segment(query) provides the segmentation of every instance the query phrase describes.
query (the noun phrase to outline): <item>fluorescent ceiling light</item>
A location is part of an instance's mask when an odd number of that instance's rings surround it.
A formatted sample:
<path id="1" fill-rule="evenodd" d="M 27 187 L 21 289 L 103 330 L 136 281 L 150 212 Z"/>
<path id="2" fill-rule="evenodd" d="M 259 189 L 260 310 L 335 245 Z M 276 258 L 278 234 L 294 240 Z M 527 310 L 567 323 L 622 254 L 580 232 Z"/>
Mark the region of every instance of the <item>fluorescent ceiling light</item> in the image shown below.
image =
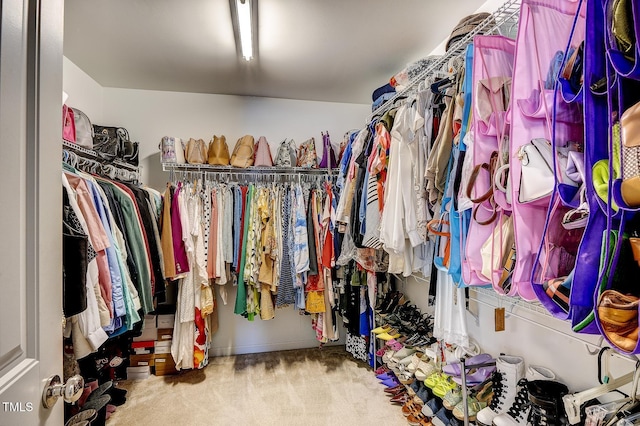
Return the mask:
<path id="1" fill-rule="evenodd" d="M 250 0 L 235 0 L 238 19 L 239 35 L 241 43 L 242 56 L 248 61 L 252 59 L 253 55 L 253 43 L 252 24 L 251 7 Z"/>

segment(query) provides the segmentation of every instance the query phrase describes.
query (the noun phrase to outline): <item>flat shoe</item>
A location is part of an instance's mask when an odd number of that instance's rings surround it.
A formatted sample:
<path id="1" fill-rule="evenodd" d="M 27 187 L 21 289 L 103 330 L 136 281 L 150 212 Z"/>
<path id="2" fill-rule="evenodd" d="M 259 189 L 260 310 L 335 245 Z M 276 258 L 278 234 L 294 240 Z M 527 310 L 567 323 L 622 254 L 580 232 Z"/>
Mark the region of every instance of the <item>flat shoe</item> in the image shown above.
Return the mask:
<path id="1" fill-rule="evenodd" d="M 467 385 L 474 385 L 482 383 L 486 380 L 495 372 L 496 368 L 495 366 L 490 366 L 486 367 L 482 367 L 471 371 L 467 374 L 466 379 Z M 462 384 L 462 377 L 453 377 L 453 380 L 460 385 Z"/>
<path id="2" fill-rule="evenodd" d="M 391 326 L 389 325 L 384 325 L 371 330 L 371 332 L 375 334 L 380 334 L 389 331 L 391 328 Z"/>
<path id="3" fill-rule="evenodd" d="M 437 372 L 432 374 L 424 380 L 424 382 L 426 386 L 432 389 L 439 383 L 446 381 L 449 376 L 443 373 Z"/>
<path id="4" fill-rule="evenodd" d="M 78 426 L 84 422 L 88 424 L 92 422 L 96 419 L 97 415 L 97 411 L 94 409 L 87 409 L 77 413 L 77 414 L 69 418 L 65 424 L 65 426 Z"/>
<path id="5" fill-rule="evenodd" d="M 476 355 L 466 360 L 465 365 L 467 367 L 471 367 L 475 365 L 483 364 L 495 360 L 490 354 L 482 354 Z M 444 366 L 442 370 L 446 374 L 450 376 L 461 376 L 460 362 L 455 362 Z"/>

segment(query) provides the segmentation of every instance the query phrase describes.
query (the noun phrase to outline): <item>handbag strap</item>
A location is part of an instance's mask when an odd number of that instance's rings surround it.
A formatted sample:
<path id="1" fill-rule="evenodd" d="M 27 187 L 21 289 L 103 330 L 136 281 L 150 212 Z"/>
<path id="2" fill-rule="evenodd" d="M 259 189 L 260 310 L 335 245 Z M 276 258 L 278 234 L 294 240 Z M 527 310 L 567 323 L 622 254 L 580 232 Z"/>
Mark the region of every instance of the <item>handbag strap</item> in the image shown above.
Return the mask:
<path id="1" fill-rule="evenodd" d="M 446 225 L 450 225 L 450 222 L 446 220 L 438 219 L 433 219 L 427 223 L 427 228 L 428 232 L 438 236 L 448 237 L 450 236 L 450 232 L 446 232 L 435 229 L 434 230 L 434 226 L 441 227 L 439 226 Z"/>
<path id="2" fill-rule="evenodd" d="M 488 190 L 484 194 L 477 198 L 472 198 L 471 193 L 480 172 L 483 169 L 488 171 L 490 176 L 490 180 L 493 181 L 493 177 L 495 173 L 498 156 L 498 152 L 495 151 L 491 153 L 490 163 L 483 163 L 475 166 L 470 176 L 466 190 L 467 197 L 474 203 L 478 204 L 493 198 L 494 188 L 494 184 L 492 181 Z"/>
<path id="3" fill-rule="evenodd" d="M 478 221 L 477 214 L 478 210 L 481 208 L 481 204 L 477 204 L 473 209 L 472 216 L 475 221 L 480 225 L 484 225 L 483 226 L 491 224 L 497 217 L 498 213 L 497 208 L 494 201 L 493 202 L 493 198 L 491 198 L 491 206 L 492 204 L 491 216 L 487 219 L 483 221 L 479 220 Z"/>

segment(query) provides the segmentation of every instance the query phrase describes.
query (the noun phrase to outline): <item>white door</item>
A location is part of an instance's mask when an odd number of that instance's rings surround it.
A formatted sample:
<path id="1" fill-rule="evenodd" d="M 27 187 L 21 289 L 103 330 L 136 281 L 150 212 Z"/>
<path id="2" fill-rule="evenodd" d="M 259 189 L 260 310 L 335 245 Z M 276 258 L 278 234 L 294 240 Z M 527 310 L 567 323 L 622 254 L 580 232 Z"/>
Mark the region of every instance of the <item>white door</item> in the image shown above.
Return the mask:
<path id="1" fill-rule="evenodd" d="M 62 425 L 63 419 L 61 399 L 52 409 L 45 409 L 41 402 L 45 378 L 54 375 L 62 376 L 61 225 L 61 131 L 63 0 L 1 0 L 0 5 L 0 425 Z"/>

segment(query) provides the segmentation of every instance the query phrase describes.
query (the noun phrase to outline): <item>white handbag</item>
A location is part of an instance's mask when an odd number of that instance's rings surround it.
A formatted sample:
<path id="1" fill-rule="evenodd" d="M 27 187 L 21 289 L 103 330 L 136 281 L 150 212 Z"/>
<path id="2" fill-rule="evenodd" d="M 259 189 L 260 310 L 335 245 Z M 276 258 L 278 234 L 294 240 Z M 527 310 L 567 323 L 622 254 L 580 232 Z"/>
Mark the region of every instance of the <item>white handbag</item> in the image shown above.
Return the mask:
<path id="1" fill-rule="evenodd" d="M 166 136 L 162 138 L 159 148 L 161 151 L 161 162 L 165 163 L 186 164 L 185 154 L 185 150 L 183 142 L 180 138 Z"/>
<path id="2" fill-rule="evenodd" d="M 527 203 L 535 201 L 551 195 L 555 187 L 555 178 L 553 168 L 552 146 L 546 139 L 540 138 L 531 140 L 533 141 L 520 147 L 517 157 L 521 162 L 521 174 L 518 201 L 521 203 Z"/>

